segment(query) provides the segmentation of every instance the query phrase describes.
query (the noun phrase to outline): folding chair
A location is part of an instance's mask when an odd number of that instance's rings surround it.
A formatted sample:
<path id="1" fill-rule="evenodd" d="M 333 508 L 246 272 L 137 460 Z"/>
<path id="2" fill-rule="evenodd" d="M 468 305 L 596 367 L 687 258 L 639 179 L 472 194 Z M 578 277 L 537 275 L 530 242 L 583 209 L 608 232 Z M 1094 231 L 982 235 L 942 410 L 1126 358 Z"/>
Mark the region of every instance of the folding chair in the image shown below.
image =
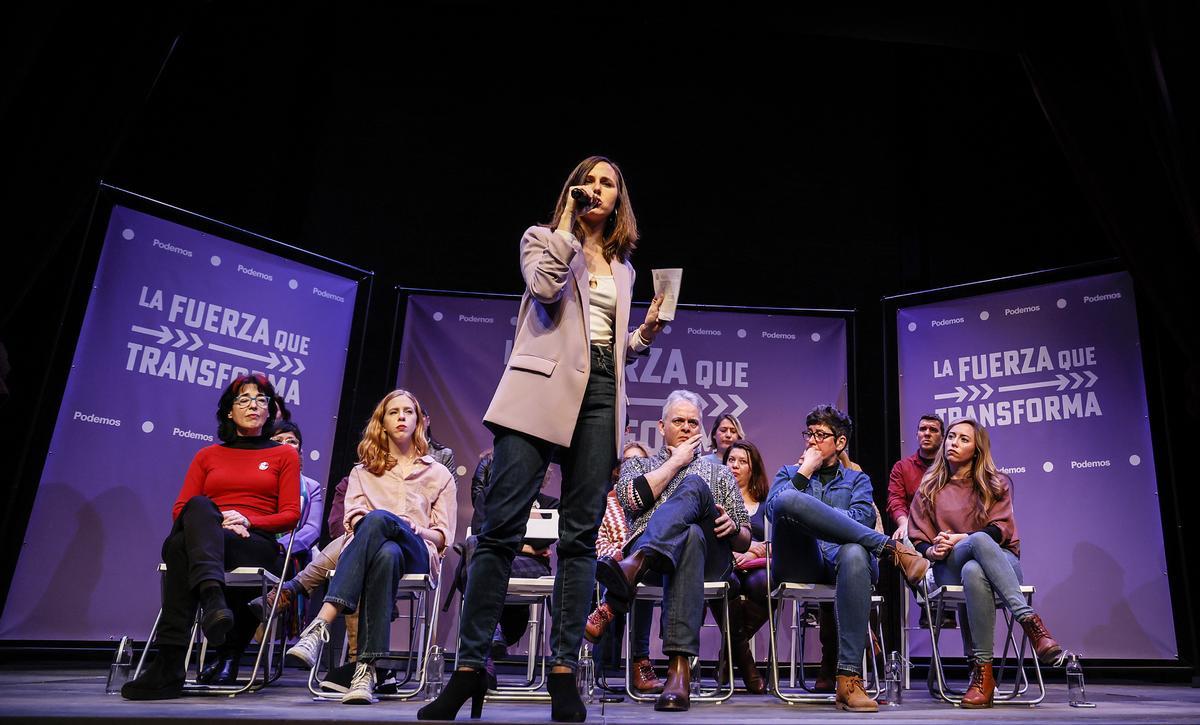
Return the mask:
<path id="1" fill-rule="evenodd" d="M 725 649 L 732 654 L 731 636 L 728 624 L 729 620 L 729 581 L 721 581 L 704 582 L 703 597 L 705 601 L 720 601 L 722 609 L 722 618 L 718 625 L 722 632 Z M 632 633 L 634 625 L 634 606 L 630 606 L 627 615 L 625 631 L 626 662 L 626 694 L 635 702 L 651 702 L 656 701 L 657 695 L 644 695 L 636 692 L 632 686 L 632 657 L 628 656 L 632 649 Z M 719 703 L 727 700 L 734 694 L 733 657 L 727 659 L 727 685 L 722 685 L 718 682 L 715 688 L 706 691 L 702 690 L 699 695 L 690 698 L 692 702 Z M 664 587 L 638 583 L 634 599 L 662 602 L 664 597 Z M 694 658 L 691 664 L 697 677 L 699 676 L 698 658 Z"/>
<path id="2" fill-rule="evenodd" d="M 439 608 L 437 604 L 438 584 L 442 578 L 439 564 L 439 575 L 436 580 L 432 574 L 405 574 L 397 586 L 396 599 L 407 604 L 409 613 L 400 616 L 409 620 L 409 649 L 402 652 L 395 649 L 377 660 L 405 660 L 404 676 L 397 682 L 397 691 L 393 693 L 374 693 L 378 699 L 406 700 L 418 695 L 423 691 L 427 679 L 426 664 L 436 636 Z M 321 658 L 318 654 L 309 673 L 307 686 L 314 700 L 340 700 L 343 692 L 327 692 L 320 689 L 320 678 L 318 674 Z M 335 575 L 336 569 L 329 572 L 330 580 Z M 343 645 L 342 652 L 344 660 L 347 648 Z"/>
<path id="3" fill-rule="evenodd" d="M 772 573 L 772 551 L 773 545 L 770 522 L 765 523 L 766 563 L 768 590 L 769 664 L 770 689 L 782 701 L 792 704 L 834 702 L 834 693 L 813 693 L 806 683 L 803 664 L 804 626 L 799 620 L 801 605 L 817 605 L 836 602 L 836 586 L 831 584 L 817 584 L 794 582 L 775 582 Z M 868 642 L 863 654 L 864 675 L 869 668 L 872 676 L 868 692 L 874 697 L 878 695 L 882 686 L 877 657 L 867 655 L 873 650 L 872 640 L 877 641 L 881 652 L 886 652 L 883 634 L 881 610 L 883 599 L 879 594 L 872 594 L 870 607 L 874 616 L 868 619 Z M 777 645 L 778 626 L 775 606 L 786 601 L 792 604 L 792 629 L 789 641 L 790 668 L 789 675 L 789 689 L 785 690 L 780 684 Z M 799 660 L 799 687 L 804 691 L 797 691 L 797 664 Z"/>
<path id="4" fill-rule="evenodd" d="M 186 694 L 225 695 L 231 697 L 244 693 L 257 691 L 279 678 L 283 671 L 283 657 L 275 657 L 276 639 L 280 639 L 279 646 L 283 647 L 282 637 L 286 634 L 278 627 L 277 612 L 278 597 L 274 602 L 263 625 L 264 636 L 260 640 L 254 666 L 248 679 L 242 685 L 205 685 L 197 683 L 194 678 L 185 681 L 182 691 Z M 287 568 L 291 555 L 295 532 L 293 529 L 283 560 L 283 569 L 277 574 L 261 567 L 239 567 L 225 573 L 225 587 L 258 587 L 265 598 L 271 589 L 277 587 Z M 185 659 L 185 671 L 189 670 L 193 651 L 198 640 L 201 644 L 196 673 L 202 671 L 208 643 L 200 627 L 200 607 L 197 606 Z M 134 674 L 134 679 L 141 673 L 149 648 L 154 639 L 162 614 L 161 606 Z M 267 665 L 259 682 L 259 673 L 265 655 L 267 659 Z M 161 575 L 167 568 L 165 563 L 160 563 L 157 568 Z"/>
<path id="5" fill-rule="evenodd" d="M 1020 644 L 1016 642 L 1014 635 L 1016 620 L 997 598 L 996 607 L 1001 610 L 1007 627 L 1004 646 L 999 665 L 994 668 L 997 687 L 993 703 L 997 705 L 1024 705 L 1032 707 L 1043 701 L 1046 691 L 1039 663 L 1026 634 L 1022 633 Z M 964 692 L 950 687 L 946 683 L 943 660 L 939 650 L 939 643 L 942 618 L 947 605 L 955 606 L 966 603 L 963 585 L 943 585 L 925 594 L 925 605 L 932 645 L 931 666 L 933 675 L 930 679 L 929 688 L 931 695 L 945 702 L 957 705 L 961 702 Z M 1024 698 L 1030 684 L 1025 668 L 1027 648 L 1033 663 L 1039 693 L 1036 698 Z M 1019 590 L 1032 607 L 1035 586 L 1023 585 Z M 1012 688 L 1006 691 L 1001 691 L 1008 670 L 1012 670 Z M 1015 664 L 1008 664 L 1010 648 L 1014 651 Z"/>

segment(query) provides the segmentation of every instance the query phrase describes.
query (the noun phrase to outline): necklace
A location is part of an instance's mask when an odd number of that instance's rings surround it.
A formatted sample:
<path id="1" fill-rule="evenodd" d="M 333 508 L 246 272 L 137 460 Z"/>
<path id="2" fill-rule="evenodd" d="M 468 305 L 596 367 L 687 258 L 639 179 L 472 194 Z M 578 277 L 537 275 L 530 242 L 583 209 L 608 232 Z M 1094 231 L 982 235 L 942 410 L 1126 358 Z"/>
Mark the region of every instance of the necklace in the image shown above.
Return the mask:
<path id="1" fill-rule="evenodd" d="M 596 289 L 598 286 L 598 280 L 593 276 L 589 274 L 589 289 Z"/>

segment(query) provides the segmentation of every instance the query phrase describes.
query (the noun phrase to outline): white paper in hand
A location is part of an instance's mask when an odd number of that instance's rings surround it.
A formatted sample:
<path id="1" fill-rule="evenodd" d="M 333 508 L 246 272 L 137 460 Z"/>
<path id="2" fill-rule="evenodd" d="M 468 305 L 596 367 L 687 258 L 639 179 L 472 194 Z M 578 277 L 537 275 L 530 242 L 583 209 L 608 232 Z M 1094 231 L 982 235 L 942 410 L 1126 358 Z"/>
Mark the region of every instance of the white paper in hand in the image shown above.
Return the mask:
<path id="1" fill-rule="evenodd" d="M 663 295 L 663 300 L 659 309 L 658 317 L 660 321 L 669 322 L 674 320 L 677 302 L 681 284 L 682 268 L 671 268 L 669 269 L 656 269 L 652 270 L 653 283 L 655 295 Z"/>

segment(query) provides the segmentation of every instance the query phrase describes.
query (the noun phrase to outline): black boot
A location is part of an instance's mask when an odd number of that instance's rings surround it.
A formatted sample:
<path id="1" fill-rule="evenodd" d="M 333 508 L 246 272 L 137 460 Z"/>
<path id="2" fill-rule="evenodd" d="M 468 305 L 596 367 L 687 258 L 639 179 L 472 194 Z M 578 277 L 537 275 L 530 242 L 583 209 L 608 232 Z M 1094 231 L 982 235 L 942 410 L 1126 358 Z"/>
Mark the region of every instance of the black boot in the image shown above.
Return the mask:
<path id="1" fill-rule="evenodd" d="M 237 683 L 240 664 L 240 652 L 236 652 L 222 648 L 217 652 L 215 657 L 202 670 L 197 679 L 198 684 L 211 685 L 232 685 Z"/>
<path id="2" fill-rule="evenodd" d="M 234 616 L 232 610 L 227 605 L 222 586 L 214 581 L 207 581 L 200 585 L 198 594 L 203 614 L 201 621 L 201 627 L 210 646 L 219 646 L 223 644 L 227 633 L 234 625 Z"/>
<path id="3" fill-rule="evenodd" d="M 455 670 L 441 694 L 432 702 L 421 708 L 417 714 L 418 720 L 454 720 L 463 703 L 468 699 L 472 700 L 471 719 L 481 718 L 484 700 L 487 690 L 487 679 L 483 670 Z"/>
<path id="4" fill-rule="evenodd" d="M 176 698 L 180 696 L 185 677 L 184 663 L 185 657 L 185 648 L 180 646 L 160 645 L 158 656 L 139 677 L 124 684 L 121 690 L 122 698 L 133 700 L 155 700 Z"/>
<path id="5" fill-rule="evenodd" d="M 551 717 L 554 722 L 585 722 L 587 714 L 587 710 L 579 694 L 576 678 L 576 673 L 572 672 L 551 673 L 548 678 L 547 688 L 551 699 Z"/>

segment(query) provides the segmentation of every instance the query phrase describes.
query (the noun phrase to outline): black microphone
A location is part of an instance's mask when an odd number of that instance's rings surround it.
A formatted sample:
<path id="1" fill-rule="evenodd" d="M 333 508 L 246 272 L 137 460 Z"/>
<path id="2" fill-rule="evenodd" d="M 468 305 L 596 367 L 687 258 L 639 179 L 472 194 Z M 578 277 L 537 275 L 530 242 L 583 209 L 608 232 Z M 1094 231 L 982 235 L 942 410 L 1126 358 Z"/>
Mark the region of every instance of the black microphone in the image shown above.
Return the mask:
<path id="1" fill-rule="evenodd" d="M 597 205 L 595 198 L 590 194 L 579 188 L 571 188 L 571 197 L 578 203 L 586 203 L 586 206 L 581 208 L 577 207 L 579 213 L 584 213 Z"/>

